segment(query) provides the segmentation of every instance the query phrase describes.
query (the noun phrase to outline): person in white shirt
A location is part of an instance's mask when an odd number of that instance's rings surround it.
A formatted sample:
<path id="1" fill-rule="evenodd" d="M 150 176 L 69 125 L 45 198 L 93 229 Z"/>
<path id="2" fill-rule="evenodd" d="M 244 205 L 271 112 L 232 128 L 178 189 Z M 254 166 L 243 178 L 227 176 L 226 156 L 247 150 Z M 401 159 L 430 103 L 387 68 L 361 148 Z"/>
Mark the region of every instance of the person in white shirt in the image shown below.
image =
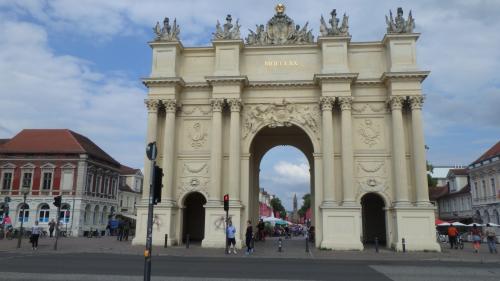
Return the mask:
<path id="1" fill-rule="evenodd" d="M 235 239 L 236 228 L 233 226 L 231 221 L 229 221 L 228 224 L 227 231 L 227 235 L 228 241 L 227 241 L 229 248 L 228 252 L 230 255 L 231 251 L 231 247 L 234 254 L 236 254 Z"/>
<path id="2" fill-rule="evenodd" d="M 32 227 L 31 231 L 31 235 L 30 239 L 32 244 L 32 248 L 33 250 L 37 250 L 38 245 L 38 241 L 40 234 L 41 231 L 38 221 L 35 221 L 35 223 Z"/>

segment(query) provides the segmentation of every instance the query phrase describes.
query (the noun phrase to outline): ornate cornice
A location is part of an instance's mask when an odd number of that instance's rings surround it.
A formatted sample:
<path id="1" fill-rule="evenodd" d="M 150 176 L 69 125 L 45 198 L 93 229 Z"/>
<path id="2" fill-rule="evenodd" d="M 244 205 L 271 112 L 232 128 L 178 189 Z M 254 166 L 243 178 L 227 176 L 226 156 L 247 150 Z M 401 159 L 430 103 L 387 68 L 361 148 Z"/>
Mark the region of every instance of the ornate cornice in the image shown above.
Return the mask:
<path id="1" fill-rule="evenodd" d="M 205 78 L 210 85 L 236 85 L 245 86 L 248 84 L 248 80 L 247 76 L 206 76 Z"/>
<path id="2" fill-rule="evenodd" d="M 333 82 L 346 82 L 353 83 L 357 78 L 359 74 L 360 73 L 336 73 L 334 74 L 315 74 L 313 78 L 314 82 L 317 84 L 321 85 L 324 81 Z"/>
<path id="3" fill-rule="evenodd" d="M 399 80 L 406 80 L 422 82 L 430 73 L 430 71 L 413 71 L 411 72 L 384 72 L 380 78 L 383 82 Z"/>
<path id="4" fill-rule="evenodd" d="M 384 82 L 379 79 L 356 79 L 356 81 L 354 81 L 354 84 L 359 87 L 373 87 L 380 86 L 378 87 L 384 86 Z"/>
<path id="5" fill-rule="evenodd" d="M 306 87 L 311 88 L 309 87 L 314 87 L 317 85 L 313 82 L 315 81 L 307 80 L 296 80 L 294 81 L 290 80 L 287 80 L 283 81 L 255 81 L 249 82 L 248 87 L 255 88 L 279 87 L 302 87 L 302 88 Z"/>
<path id="6" fill-rule="evenodd" d="M 186 82 L 184 86 L 184 88 L 210 88 L 210 84 L 206 82 Z"/>
<path id="7" fill-rule="evenodd" d="M 143 78 L 142 81 L 144 85 L 148 88 L 152 87 L 167 86 L 183 87 L 185 84 L 184 80 L 180 77 L 156 77 L 154 78 Z"/>

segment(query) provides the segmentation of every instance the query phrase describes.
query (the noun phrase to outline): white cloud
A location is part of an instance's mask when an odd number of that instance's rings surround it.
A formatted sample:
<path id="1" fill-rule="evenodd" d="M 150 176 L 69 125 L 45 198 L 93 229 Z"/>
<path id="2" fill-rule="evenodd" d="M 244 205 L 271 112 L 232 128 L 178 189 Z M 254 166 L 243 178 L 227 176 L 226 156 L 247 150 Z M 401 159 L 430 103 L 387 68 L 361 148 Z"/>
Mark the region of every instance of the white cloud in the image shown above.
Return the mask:
<path id="1" fill-rule="evenodd" d="M 0 138 L 7 138 L 24 128 L 69 128 L 85 135 L 95 142 L 116 159 L 130 165 L 142 167 L 143 136 L 145 131 L 145 108 L 141 106 L 145 91 L 127 80 L 94 70 L 94 64 L 73 56 L 56 54 L 48 45 L 48 35 L 43 27 L 35 24 L 11 20 L 0 21 L 0 73 L 1 95 L 0 110 Z"/>
<path id="2" fill-rule="evenodd" d="M 277 175 L 273 178 L 275 182 L 285 184 L 297 185 L 298 184 L 309 184 L 309 176 L 310 176 L 308 164 L 304 163 L 296 164 L 283 161 L 278 162 L 273 168 Z"/>

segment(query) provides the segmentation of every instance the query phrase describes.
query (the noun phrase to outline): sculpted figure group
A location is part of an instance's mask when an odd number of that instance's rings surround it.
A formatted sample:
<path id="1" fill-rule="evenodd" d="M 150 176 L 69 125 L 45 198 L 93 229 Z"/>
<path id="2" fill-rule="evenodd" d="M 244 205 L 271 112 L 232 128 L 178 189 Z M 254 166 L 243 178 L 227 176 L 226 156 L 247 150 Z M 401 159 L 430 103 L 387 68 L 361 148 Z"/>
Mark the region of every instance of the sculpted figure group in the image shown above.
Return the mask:
<path id="1" fill-rule="evenodd" d="M 275 9 L 277 13 L 265 24 L 256 25 L 255 31 L 250 29 L 246 40 L 246 44 L 259 46 L 266 45 L 307 44 L 314 43 L 314 37 L 311 29 L 308 28 L 308 22 L 303 27 L 295 25 L 293 20 L 285 14 L 285 6 L 282 4 L 278 4 Z M 330 13 L 331 17 L 327 23 L 323 17 L 320 18 L 320 34 L 324 37 L 333 37 L 337 36 L 341 37 L 350 36 L 349 31 L 348 16 L 344 13 L 341 23 L 337 15 L 336 8 Z M 386 17 L 387 33 L 391 34 L 398 33 L 412 33 L 415 26 L 415 21 L 410 10 L 407 20 L 403 18 L 403 8 L 398 8 L 396 18 L 393 18 L 392 11 Z M 233 26 L 231 15 L 227 15 L 225 24 L 221 25 L 218 20 L 212 38 L 214 40 L 237 40 L 241 38 L 239 20 Z M 161 27 L 159 21 L 153 29 L 156 41 L 177 41 L 180 30 L 175 19 L 171 27 L 168 16 L 163 23 L 163 27 Z"/>

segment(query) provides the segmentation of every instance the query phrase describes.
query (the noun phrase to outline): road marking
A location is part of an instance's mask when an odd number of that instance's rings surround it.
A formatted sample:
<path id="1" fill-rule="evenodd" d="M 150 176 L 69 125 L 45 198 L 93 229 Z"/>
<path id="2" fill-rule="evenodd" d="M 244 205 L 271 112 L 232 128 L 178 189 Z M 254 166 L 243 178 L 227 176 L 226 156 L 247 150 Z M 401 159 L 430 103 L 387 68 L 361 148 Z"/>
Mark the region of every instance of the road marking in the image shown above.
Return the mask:
<path id="1" fill-rule="evenodd" d="M 492 267 L 493 268 L 471 267 L 456 267 L 434 266 L 402 266 L 392 265 L 388 266 L 384 265 L 370 265 L 371 268 L 385 275 L 394 281 L 418 281 L 422 280 L 429 281 L 468 281 L 472 280 L 477 281 L 498 281 L 500 274 L 500 268 Z"/>

